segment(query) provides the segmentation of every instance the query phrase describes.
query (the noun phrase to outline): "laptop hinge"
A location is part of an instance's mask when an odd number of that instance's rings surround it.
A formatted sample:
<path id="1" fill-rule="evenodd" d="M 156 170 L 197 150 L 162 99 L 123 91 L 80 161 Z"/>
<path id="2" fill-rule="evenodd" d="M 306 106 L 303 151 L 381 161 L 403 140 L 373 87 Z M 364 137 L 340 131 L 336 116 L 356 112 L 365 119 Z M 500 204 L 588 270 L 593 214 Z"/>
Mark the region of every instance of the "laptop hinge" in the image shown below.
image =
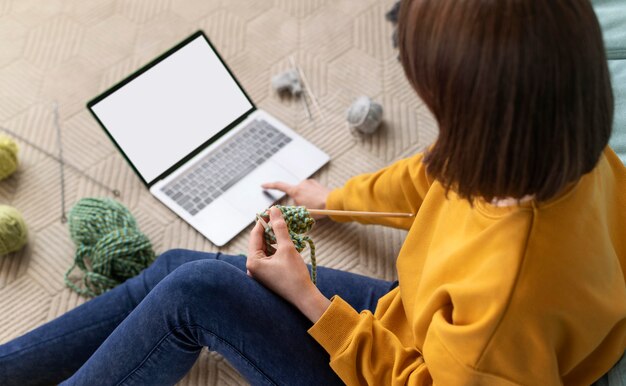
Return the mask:
<path id="1" fill-rule="evenodd" d="M 153 180 L 147 183 L 148 188 L 152 187 L 156 183 L 165 178 L 178 169 L 202 151 L 238 125 L 250 116 L 254 112 L 258 109 L 253 104 L 252 108 L 238 118 L 226 127 L 210 138 L 182 159 L 169 168 Z"/>

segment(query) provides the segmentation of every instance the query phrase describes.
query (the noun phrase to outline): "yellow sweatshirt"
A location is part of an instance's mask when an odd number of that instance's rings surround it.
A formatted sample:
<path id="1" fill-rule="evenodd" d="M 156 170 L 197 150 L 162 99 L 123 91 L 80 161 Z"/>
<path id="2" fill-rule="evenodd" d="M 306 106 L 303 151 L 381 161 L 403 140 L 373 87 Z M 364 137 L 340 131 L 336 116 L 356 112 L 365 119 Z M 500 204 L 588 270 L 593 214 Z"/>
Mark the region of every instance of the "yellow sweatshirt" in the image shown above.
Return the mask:
<path id="1" fill-rule="evenodd" d="M 331 305 L 309 332 L 330 354 L 330 365 L 347 385 L 365 385 L 589 385 L 610 369 L 626 349 L 626 169 L 608 146 L 594 170 L 583 176 L 576 186 L 550 202 L 539 204 L 533 202 L 511 207 L 497 207 L 478 201 L 473 207 L 450 191 L 447 200 L 442 185 L 426 176 L 421 154 L 400 161 L 376 173 L 354 177 L 328 197 L 327 207 L 331 209 L 409 212 L 418 213 L 414 219 L 351 219 L 403 228 L 409 231 L 397 261 L 399 286 L 380 299 L 374 314 L 368 311 L 358 313 L 338 296 L 333 297 Z"/>

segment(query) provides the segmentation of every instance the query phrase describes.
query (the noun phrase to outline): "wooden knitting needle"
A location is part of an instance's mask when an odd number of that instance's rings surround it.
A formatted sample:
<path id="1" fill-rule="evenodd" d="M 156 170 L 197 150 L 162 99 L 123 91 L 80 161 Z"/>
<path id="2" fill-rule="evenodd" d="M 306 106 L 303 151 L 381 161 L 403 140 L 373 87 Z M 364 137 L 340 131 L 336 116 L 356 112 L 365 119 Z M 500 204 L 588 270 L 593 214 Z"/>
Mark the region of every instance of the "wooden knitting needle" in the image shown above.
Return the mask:
<path id="1" fill-rule="evenodd" d="M 312 215 L 327 215 L 344 216 L 383 217 L 400 217 L 407 218 L 414 217 L 414 214 L 410 213 L 388 212 L 379 212 L 357 211 L 331 210 L 319 209 L 306 209 Z M 268 223 L 259 215 L 257 214 L 256 218 L 262 225 L 266 230 L 270 227 Z"/>
<path id="2" fill-rule="evenodd" d="M 260 222 L 263 227 L 266 231 L 271 228 L 267 222 L 265 221 L 264 220 L 261 216 L 257 214 L 256 217 L 258 222 Z"/>
<path id="3" fill-rule="evenodd" d="M 388 212 L 379 212 L 357 211 L 334 210 L 318 209 L 307 209 L 308 212 L 313 215 L 324 215 L 345 216 L 349 216 L 380 217 L 401 217 L 405 218 L 414 217 L 414 214 L 410 213 Z"/>

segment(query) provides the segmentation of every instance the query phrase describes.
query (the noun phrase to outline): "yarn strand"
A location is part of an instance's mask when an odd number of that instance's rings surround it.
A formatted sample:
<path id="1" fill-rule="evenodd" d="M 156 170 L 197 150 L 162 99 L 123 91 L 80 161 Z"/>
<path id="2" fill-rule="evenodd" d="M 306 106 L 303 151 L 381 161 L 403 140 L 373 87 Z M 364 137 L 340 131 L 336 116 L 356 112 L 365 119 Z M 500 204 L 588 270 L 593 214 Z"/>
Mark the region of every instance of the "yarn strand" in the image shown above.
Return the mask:
<path id="1" fill-rule="evenodd" d="M 309 231 L 315 223 L 315 221 L 305 207 L 301 206 L 287 206 L 275 205 L 282 213 L 286 223 L 290 237 L 297 251 L 302 252 L 308 243 L 310 249 L 311 265 L 311 280 L 315 285 L 317 280 L 317 264 L 315 252 L 316 252 L 314 242 L 309 236 L 304 234 Z M 277 242 L 276 237 L 272 229 L 269 227 L 264 230 L 264 238 L 267 254 L 273 254 L 276 250 L 271 246 Z M 267 210 L 257 216 L 264 218 L 265 221 L 269 221 L 269 212 Z"/>

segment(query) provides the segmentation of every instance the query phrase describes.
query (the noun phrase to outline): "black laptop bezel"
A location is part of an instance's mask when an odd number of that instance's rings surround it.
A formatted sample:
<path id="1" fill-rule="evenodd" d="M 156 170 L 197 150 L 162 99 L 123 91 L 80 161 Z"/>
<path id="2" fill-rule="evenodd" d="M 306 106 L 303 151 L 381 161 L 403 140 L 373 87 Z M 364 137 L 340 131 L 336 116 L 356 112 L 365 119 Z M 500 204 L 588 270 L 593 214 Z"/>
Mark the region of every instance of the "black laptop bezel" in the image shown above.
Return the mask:
<path id="1" fill-rule="evenodd" d="M 218 139 L 231 130 L 244 120 L 253 112 L 258 109 L 250 97 L 210 40 L 202 30 L 199 30 L 173 47 L 119 82 L 98 96 L 89 101 L 86 106 L 92 115 L 123 156 L 135 173 L 145 185 L 149 188 L 176 170 Z M 238 118 L 216 134 L 214 135 L 168 169 L 150 181 L 147 182 L 93 110 L 93 106 L 100 102 L 155 66 L 200 36 L 202 36 L 215 53 L 222 64 L 250 103 L 252 107 Z"/>

